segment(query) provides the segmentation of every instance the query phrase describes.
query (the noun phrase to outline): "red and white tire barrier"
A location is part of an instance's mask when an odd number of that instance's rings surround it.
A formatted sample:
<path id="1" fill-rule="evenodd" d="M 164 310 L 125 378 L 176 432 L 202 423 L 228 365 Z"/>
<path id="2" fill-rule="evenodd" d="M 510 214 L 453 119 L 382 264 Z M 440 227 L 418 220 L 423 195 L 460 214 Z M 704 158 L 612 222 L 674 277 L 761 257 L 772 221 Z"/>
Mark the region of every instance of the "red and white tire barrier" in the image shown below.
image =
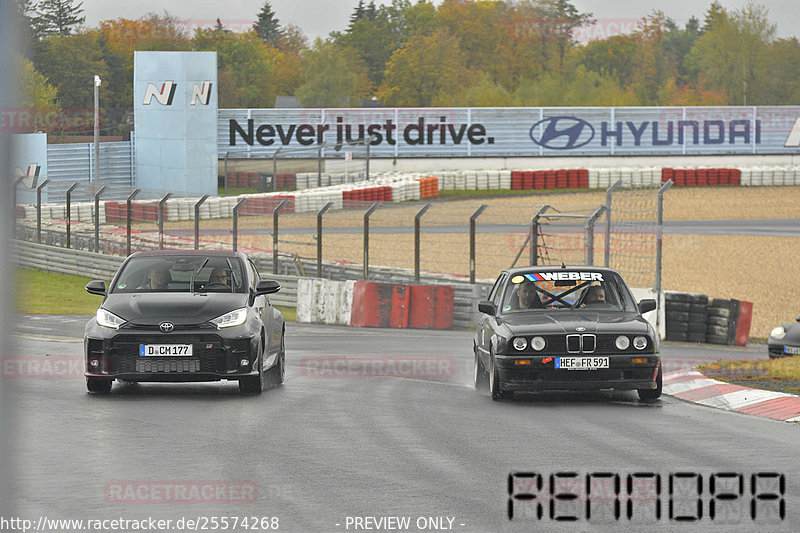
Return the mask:
<path id="1" fill-rule="evenodd" d="M 663 393 L 679 399 L 712 407 L 790 422 L 800 422 L 800 396 L 783 393 L 750 388 L 718 381 L 710 378 L 695 370 L 683 370 L 664 374 L 663 381 Z"/>

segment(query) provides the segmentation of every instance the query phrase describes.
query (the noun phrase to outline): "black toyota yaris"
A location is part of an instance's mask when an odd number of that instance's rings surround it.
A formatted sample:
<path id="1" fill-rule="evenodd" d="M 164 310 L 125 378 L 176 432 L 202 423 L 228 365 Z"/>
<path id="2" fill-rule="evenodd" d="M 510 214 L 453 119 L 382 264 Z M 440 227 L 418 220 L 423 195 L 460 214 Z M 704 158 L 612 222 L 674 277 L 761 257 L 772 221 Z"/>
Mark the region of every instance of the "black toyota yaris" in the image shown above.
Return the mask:
<path id="1" fill-rule="evenodd" d="M 85 375 L 89 393 L 109 393 L 114 379 L 141 382 L 172 382 L 238 380 L 240 392 L 256 394 L 283 382 L 285 367 L 284 320 L 282 314 L 273 307 L 267 295 L 278 291 L 281 287 L 276 281 L 262 280 L 254 263 L 244 253 L 221 251 L 171 251 L 136 252 L 126 259 L 107 288 L 104 281 L 91 281 L 85 287 L 89 293 L 105 296 L 95 316 L 86 324 L 84 341 L 86 362 Z"/>

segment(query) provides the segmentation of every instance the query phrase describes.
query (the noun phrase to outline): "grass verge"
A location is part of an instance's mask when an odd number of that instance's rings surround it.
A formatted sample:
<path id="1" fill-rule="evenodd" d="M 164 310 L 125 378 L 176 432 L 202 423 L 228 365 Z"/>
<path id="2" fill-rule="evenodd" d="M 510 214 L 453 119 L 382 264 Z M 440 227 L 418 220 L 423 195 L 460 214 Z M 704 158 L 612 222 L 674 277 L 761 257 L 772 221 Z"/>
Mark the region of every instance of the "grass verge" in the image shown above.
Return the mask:
<path id="1" fill-rule="evenodd" d="M 85 284 L 93 278 L 19 268 L 16 272 L 16 280 L 17 288 L 15 300 L 15 312 L 23 314 L 65 314 L 94 315 L 103 297 L 89 294 L 85 291 Z M 296 308 L 281 306 L 275 306 L 283 315 L 286 321 L 296 321 Z"/>
<path id="2" fill-rule="evenodd" d="M 707 373 L 717 379 L 723 379 L 727 377 L 733 379 L 770 379 L 800 381 L 800 356 L 771 359 L 749 360 L 722 360 L 711 363 L 702 364 L 697 367 L 700 372 Z"/>

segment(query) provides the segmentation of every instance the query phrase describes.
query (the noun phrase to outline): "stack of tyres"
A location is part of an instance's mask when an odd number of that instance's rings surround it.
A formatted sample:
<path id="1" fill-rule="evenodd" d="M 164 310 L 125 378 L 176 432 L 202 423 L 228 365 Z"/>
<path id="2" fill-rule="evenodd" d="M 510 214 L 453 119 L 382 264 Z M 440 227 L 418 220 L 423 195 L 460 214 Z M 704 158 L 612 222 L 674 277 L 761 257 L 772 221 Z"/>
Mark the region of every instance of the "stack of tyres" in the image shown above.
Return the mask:
<path id="1" fill-rule="evenodd" d="M 707 319 L 706 342 L 713 344 L 729 344 L 731 330 L 732 306 L 732 300 L 714 298 L 708 303 L 707 310 Z"/>
<path id="2" fill-rule="evenodd" d="M 705 342 L 706 338 L 706 324 L 708 296 L 703 294 L 666 292 L 665 297 L 666 329 L 666 340 L 676 341 Z"/>
<path id="3" fill-rule="evenodd" d="M 691 342 L 696 342 L 701 343 L 706 342 L 707 328 L 707 306 L 710 298 L 704 294 L 690 294 L 690 302 L 687 332 L 687 340 Z"/>
<path id="4" fill-rule="evenodd" d="M 668 293 L 665 294 L 666 334 L 666 340 L 673 341 L 688 341 L 688 329 L 690 302 L 690 295 L 685 293 Z"/>

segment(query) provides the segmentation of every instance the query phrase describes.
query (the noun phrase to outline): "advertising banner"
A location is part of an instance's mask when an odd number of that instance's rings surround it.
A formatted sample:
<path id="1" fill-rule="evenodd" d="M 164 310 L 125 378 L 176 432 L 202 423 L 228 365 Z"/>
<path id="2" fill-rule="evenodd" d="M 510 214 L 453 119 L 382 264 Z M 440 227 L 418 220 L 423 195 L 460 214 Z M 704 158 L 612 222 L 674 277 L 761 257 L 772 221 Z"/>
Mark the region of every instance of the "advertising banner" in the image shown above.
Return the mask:
<path id="1" fill-rule="evenodd" d="M 508 157 L 769 154 L 800 154 L 800 106 L 773 107 L 637 107 L 615 108 L 380 108 L 358 109 L 221 109 L 218 122 L 219 157 L 269 156 L 278 148 L 288 149 L 350 142 L 371 137 L 373 157 Z"/>

